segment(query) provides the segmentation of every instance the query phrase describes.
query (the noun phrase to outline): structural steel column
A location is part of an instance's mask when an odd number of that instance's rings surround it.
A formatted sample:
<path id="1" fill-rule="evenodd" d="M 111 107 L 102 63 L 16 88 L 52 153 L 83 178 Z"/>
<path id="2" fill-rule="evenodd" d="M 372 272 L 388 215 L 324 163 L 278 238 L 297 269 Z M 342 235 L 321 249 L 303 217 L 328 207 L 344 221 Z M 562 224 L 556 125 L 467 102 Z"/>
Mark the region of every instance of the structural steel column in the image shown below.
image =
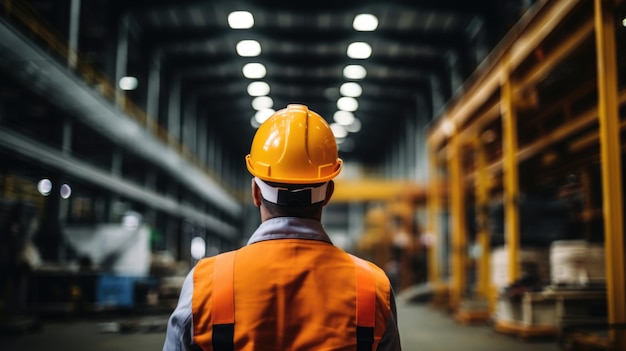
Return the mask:
<path id="1" fill-rule="evenodd" d="M 68 64 L 70 68 L 75 68 L 77 64 L 78 57 L 77 57 L 79 38 L 80 14 L 80 10 L 81 0 L 71 0 L 70 11 L 69 41 Z"/>
<path id="2" fill-rule="evenodd" d="M 169 95 L 168 104 L 167 127 L 170 145 L 178 149 L 181 139 L 181 77 L 176 74 L 172 79 Z"/>
<path id="3" fill-rule="evenodd" d="M 431 74 L 430 77 L 431 97 L 432 111 L 432 116 L 438 116 L 440 111 L 443 107 L 445 102 L 445 98 L 443 92 L 442 83 L 441 85 L 440 77 L 434 74 Z"/>
<path id="4" fill-rule="evenodd" d="M 186 146 L 187 150 L 193 154 L 193 155 L 197 155 L 197 142 L 196 138 L 197 134 L 197 110 L 198 98 L 197 94 L 192 94 L 187 96 L 185 102 L 182 107 L 183 113 L 182 143 Z"/>
<path id="5" fill-rule="evenodd" d="M 624 252 L 623 204 L 621 158 L 619 106 L 617 88 L 618 67 L 616 61 L 614 12 L 612 6 L 613 2 L 604 0 L 594 0 L 598 81 L 598 102 L 602 173 L 604 227 L 605 233 L 605 260 L 606 268 L 609 323 L 626 323 L 626 290 L 624 282 L 625 267 Z M 626 330 L 611 331 L 609 336 L 616 350 L 626 350 Z"/>
<path id="6" fill-rule="evenodd" d="M 438 252 L 442 241 L 442 236 L 440 232 L 439 222 L 440 208 L 440 188 L 441 186 L 438 171 L 439 166 L 437 158 L 437 151 L 432 145 L 429 149 L 429 174 L 430 182 L 428 197 L 429 227 L 428 233 L 429 235 L 428 258 L 428 280 L 431 285 L 437 285 L 440 283 L 441 271 Z"/>
<path id="7" fill-rule="evenodd" d="M 72 151 L 73 128 L 73 122 L 68 118 L 66 118 L 63 123 L 62 142 L 62 153 L 66 155 L 70 155 Z"/>
<path id="8" fill-rule="evenodd" d="M 460 67 L 459 56 L 457 52 L 452 50 L 447 53 L 447 63 L 449 71 L 450 80 L 451 96 L 454 96 L 456 91 L 462 86 L 463 82 Z"/>
<path id="9" fill-rule="evenodd" d="M 450 216 L 452 233 L 451 244 L 451 277 L 450 306 L 453 310 L 459 307 L 464 294 L 466 283 L 466 240 L 467 240 L 464 180 L 462 173 L 462 150 L 460 141 L 458 136 L 454 134 L 448 147 L 450 153 L 448 161 L 449 167 L 450 191 Z"/>
<path id="10" fill-rule="evenodd" d="M 519 263 L 518 254 L 520 243 L 519 207 L 518 161 L 517 160 L 517 116 L 513 99 L 513 92 L 512 83 L 507 76 L 501 87 L 501 105 L 503 136 L 503 156 L 505 223 L 505 240 L 507 248 L 508 268 L 508 282 L 511 283 L 518 279 L 519 275 Z"/>
<path id="11" fill-rule="evenodd" d="M 478 137 L 474 142 L 474 147 L 476 160 L 475 165 L 475 189 L 477 225 L 477 239 L 480 250 L 480 255 L 477 267 L 477 290 L 478 295 L 490 301 L 491 306 L 490 291 L 490 242 L 488 226 L 488 212 L 487 214 L 490 184 L 485 151 L 485 145 Z"/>
<path id="12" fill-rule="evenodd" d="M 124 93 L 119 86 L 119 82 L 122 77 L 126 75 L 128 58 L 129 27 L 130 20 L 128 14 L 122 16 L 119 27 L 117 49 L 116 55 L 115 78 L 114 84 L 115 88 L 115 103 L 119 106 L 124 106 Z"/>
<path id="13" fill-rule="evenodd" d="M 157 50 L 152 56 L 150 63 L 148 77 L 147 97 L 146 108 L 146 128 L 156 135 L 158 122 L 159 110 L 160 90 L 161 62 L 162 54 L 160 50 Z"/>
<path id="14" fill-rule="evenodd" d="M 207 151 L 208 146 L 207 139 L 208 119 L 206 118 L 206 114 L 203 110 L 205 109 L 199 109 L 197 122 L 198 126 L 196 133 L 197 142 L 197 146 L 196 155 L 203 165 L 207 166 Z"/>

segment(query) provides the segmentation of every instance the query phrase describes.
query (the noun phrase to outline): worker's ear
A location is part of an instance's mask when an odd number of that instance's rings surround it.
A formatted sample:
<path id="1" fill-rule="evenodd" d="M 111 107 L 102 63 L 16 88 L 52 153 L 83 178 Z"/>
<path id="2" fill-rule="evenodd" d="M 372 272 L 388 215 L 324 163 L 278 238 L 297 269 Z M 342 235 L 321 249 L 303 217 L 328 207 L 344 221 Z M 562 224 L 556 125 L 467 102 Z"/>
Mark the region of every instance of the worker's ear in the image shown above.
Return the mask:
<path id="1" fill-rule="evenodd" d="M 262 202 L 262 196 L 261 191 L 254 178 L 252 178 L 251 183 L 251 192 L 254 204 L 256 207 L 260 207 L 260 206 Z"/>
<path id="2" fill-rule="evenodd" d="M 324 201 L 323 206 L 326 206 L 330 200 L 334 192 L 334 181 L 332 180 L 330 180 L 326 190 L 326 197 Z"/>

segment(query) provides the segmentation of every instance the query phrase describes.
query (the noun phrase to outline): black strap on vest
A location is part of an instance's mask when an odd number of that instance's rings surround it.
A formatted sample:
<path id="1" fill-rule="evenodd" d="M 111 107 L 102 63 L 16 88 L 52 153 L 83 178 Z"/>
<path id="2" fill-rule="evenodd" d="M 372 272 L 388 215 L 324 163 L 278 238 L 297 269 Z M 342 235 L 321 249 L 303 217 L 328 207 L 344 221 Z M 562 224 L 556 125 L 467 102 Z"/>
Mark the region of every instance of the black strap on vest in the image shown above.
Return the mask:
<path id="1" fill-rule="evenodd" d="M 212 345 L 214 351 L 234 351 L 234 342 L 233 344 L 234 336 L 234 324 L 214 324 L 212 330 L 213 330 Z"/>
<path id="2" fill-rule="evenodd" d="M 357 351 L 371 351 L 374 343 L 374 327 L 367 327 L 357 326 Z"/>
<path id="3" fill-rule="evenodd" d="M 212 345 L 214 351 L 234 351 L 234 265 L 235 251 L 217 256 L 214 265 L 214 271 L 213 280 L 221 283 L 213 285 L 212 310 Z M 356 276 L 356 295 L 357 303 L 356 318 L 357 322 L 356 331 L 357 351 L 372 351 L 374 343 L 374 332 L 376 308 L 376 295 L 375 278 L 368 263 L 361 259 L 351 255 L 355 264 Z"/>

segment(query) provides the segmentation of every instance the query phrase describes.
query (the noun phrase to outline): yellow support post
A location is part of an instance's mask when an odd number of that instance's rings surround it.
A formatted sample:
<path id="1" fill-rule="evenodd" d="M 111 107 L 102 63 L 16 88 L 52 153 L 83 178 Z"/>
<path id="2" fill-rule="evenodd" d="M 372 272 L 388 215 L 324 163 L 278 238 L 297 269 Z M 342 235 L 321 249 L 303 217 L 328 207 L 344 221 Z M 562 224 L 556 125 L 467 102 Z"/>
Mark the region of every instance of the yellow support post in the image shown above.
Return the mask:
<path id="1" fill-rule="evenodd" d="M 460 145 L 459 136 L 453 136 L 448 150 L 451 152 L 448 159 L 449 165 L 451 191 L 450 196 L 450 216 L 452 232 L 451 245 L 451 278 L 450 301 L 450 307 L 454 310 L 458 309 L 461 303 L 463 297 L 466 284 L 466 221 L 464 188 L 462 172 L 462 150 Z"/>
<path id="2" fill-rule="evenodd" d="M 505 211 L 505 240 L 507 248 L 508 264 L 508 283 L 513 282 L 519 278 L 519 261 L 518 257 L 520 237 L 519 214 L 519 210 L 518 206 L 519 196 L 517 151 L 517 115 L 513 99 L 513 89 L 510 77 L 506 77 L 501 88 L 501 102 L 503 130 L 503 161 L 504 183 Z"/>
<path id="3" fill-rule="evenodd" d="M 477 230 L 477 239 L 481 253 L 477 267 L 477 287 L 476 292 L 482 297 L 489 300 L 490 282 L 490 240 L 488 226 L 488 215 L 487 210 L 490 184 L 489 183 L 489 177 L 487 169 L 487 163 L 484 144 L 478 137 L 474 142 L 476 155 L 475 170 L 476 214 L 478 219 Z M 490 310 L 492 305 L 490 300 Z"/>
<path id="4" fill-rule="evenodd" d="M 624 282 L 625 269 L 624 252 L 624 241 L 622 179 L 620 137 L 620 125 L 617 86 L 618 70 L 616 60 L 614 13 L 613 2 L 604 0 L 595 0 L 594 4 L 598 82 L 598 103 L 602 173 L 605 250 L 609 323 L 626 323 L 626 290 Z M 609 332 L 609 338 L 616 350 L 626 350 L 626 330 Z"/>
<path id="5" fill-rule="evenodd" d="M 433 150 L 432 146 L 429 150 L 429 174 L 430 184 L 428 198 L 429 228 L 428 232 L 430 236 L 430 244 L 428 247 L 428 281 L 433 286 L 437 286 L 440 282 L 441 274 L 438 253 L 441 236 L 439 232 L 439 224 L 438 226 L 440 207 L 440 182 L 438 172 L 439 164 L 437 158 L 437 150 Z"/>

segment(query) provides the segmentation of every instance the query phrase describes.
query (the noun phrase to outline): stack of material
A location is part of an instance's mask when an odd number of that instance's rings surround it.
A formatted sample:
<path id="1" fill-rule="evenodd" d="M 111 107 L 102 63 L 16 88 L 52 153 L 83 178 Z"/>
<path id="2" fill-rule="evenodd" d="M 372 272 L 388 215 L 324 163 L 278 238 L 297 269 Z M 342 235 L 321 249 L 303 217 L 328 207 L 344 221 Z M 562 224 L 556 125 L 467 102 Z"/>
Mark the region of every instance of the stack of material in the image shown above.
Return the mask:
<path id="1" fill-rule="evenodd" d="M 536 267 L 540 282 L 547 284 L 550 280 L 550 256 L 549 249 L 545 248 L 523 247 L 518 252 L 518 264 L 520 268 L 525 265 L 532 265 Z M 504 245 L 503 247 L 494 248 L 491 254 L 491 282 L 498 292 L 502 291 L 511 282 L 508 276 L 509 258 L 507 249 Z"/>
<path id="2" fill-rule="evenodd" d="M 569 240 L 567 241 L 556 241 L 552 244 L 550 249 L 551 281 L 552 285 L 579 286 L 585 286 L 593 284 L 604 284 L 606 280 L 605 264 L 604 259 L 604 248 L 602 244 L 589 243 L 583 240 Z"/>

